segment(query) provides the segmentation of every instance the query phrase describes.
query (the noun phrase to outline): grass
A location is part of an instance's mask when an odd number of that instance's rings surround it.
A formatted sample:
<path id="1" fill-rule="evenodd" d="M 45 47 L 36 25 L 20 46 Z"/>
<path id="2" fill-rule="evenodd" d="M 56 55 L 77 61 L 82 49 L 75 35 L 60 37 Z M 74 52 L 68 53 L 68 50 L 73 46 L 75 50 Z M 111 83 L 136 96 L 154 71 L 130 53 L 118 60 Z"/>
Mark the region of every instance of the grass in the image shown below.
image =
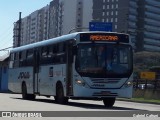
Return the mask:
<path id="1" fill-rule="evenodd" d="M 138 98 L 133 98 L 129 99 L 125 98 L 117 98 L 118 100 L 123 101 L 137 102 L 144 103 L 158 104 L 160 105 L 160 100 L 154 99 Z"/>
<path id="2" fill-rule="evenodd" d="M 144 102 L 151 103 L 160 104 L 160 100 L 151 99 L 141 98 L 134 98 L 130 99 L 131 101 L 140 102 Z"/>

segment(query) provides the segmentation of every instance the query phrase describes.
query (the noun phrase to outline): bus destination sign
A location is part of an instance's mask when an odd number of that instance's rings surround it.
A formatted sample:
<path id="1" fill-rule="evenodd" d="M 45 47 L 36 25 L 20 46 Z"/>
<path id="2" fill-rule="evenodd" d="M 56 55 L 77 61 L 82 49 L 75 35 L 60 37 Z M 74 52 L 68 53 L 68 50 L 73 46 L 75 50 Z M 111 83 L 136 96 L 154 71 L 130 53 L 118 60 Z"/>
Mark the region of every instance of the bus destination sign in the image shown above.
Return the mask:
<path id="1" fill-rule="evenodd" d="M 100 40 L 107 41 L 118 41 L 119 37 L 118 39 L 118 36 L 114 35 L 116 36 L 106 35 L 90 35 L 90 40 L 93 41 L 102 41 Z"/>
<path id="2" fill-rule="evenodd" d="M 80 37 L 80 41 L 83 42 L 96 41 L 94 42 L 99 41 L 114 42 L 118 42 L 129 43 L 129 36 L 124 34 L 120 34 L 110 33 L 83 33 L 85 34 L 81 34 Z"/>

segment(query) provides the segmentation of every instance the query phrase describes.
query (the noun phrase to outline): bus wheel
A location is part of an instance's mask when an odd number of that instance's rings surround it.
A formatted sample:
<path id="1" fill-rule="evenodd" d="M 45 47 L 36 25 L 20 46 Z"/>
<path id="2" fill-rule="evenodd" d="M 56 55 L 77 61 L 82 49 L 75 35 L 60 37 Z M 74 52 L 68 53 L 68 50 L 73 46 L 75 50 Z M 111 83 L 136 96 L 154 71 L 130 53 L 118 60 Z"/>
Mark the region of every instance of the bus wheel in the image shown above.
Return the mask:
<path id="1" fill-rule="evenodd" d="M 55 101 L 60 104 L 66 104 L 68 102 L 68 98 L 66 97 L 64 97 L 64 92 L 62 84 L 58 84 L 56 88 L 56 92 Z"/>
<path id="2" fill-rule="evenodd" d="M 22 86 L 22 98 L 27 100 L 31 100 L 35 99 L 35 95 L 33 94 L 27 94 L 27 88 L 25 83 L 23 83 Z"/>
<path id="3" fill-rule="evenodd" d="M 34 100 L 36 96 L 33 94 L 28 94 L 28 99 L 30 100 Z"/>
<path id="4" fill-rule="evenodd" d="M 24 99 L 28 99 L 27 88 L 25 83 L 23 83 L 22 86 L 22 98 Z"/>
<path id="5" fill-rule="evenodd" d="M 106 107 L 113 107 L 114 104 L 116 99 L 114 98 L 107 98 L 103 99 L 103 102 Z"/>

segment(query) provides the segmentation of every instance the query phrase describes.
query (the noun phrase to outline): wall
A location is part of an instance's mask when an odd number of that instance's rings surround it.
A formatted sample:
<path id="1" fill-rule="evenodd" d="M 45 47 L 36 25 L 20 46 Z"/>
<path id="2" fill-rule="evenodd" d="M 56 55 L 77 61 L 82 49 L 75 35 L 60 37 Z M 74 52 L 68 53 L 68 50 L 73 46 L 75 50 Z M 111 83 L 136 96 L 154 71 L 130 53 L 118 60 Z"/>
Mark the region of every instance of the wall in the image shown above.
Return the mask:
<path id="1" fill-rule="evenodd" d="M 7 62 L 5 62 L 1 61 L 0 64 L 0 91 L 7 91 L 8 89 L 8 66 Z"/>

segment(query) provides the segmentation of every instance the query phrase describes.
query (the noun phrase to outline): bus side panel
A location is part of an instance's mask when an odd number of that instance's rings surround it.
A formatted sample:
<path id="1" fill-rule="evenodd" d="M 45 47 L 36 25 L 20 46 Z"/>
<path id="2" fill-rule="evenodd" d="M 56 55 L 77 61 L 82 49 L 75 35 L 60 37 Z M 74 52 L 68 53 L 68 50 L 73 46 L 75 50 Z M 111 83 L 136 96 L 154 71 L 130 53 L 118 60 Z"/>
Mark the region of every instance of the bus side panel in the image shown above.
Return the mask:
<path id="1" fill-rule="evenodd" d="M 54 81 L 53 82 L 53 77 L 50 77 L 51 72 L 50 74 L 51 70 L 52 72 L 53 67 L 49 65 L 47 66 L 40 66 L 40 69 L 38 79 L 39 79 L 38 83 L 39 93 L 42 95 L 50 95 L 50 93 L 49 92 Z"/>
<path id="2" fill-rule="evenodd" d="M 8 86 L 9 90 L 11 90 L 13 92 L 17 93 L 21 93 L 22 89 L 21 91 L 22 87 L 21 89 L 22 85 L 22 82 L 25 82 L 27 87 L 27 93 L 28 93 L 32 94 L 33 92 L 33 68 L 31 67 L 28 67 L 24 68 L 19 68 L 9 69 L 9 81 Z"/>
<path id="3" fill-rule="evenodd" d="M 40 67 L 39 78 L 39 86 L 38 86 L 40 91 L 39 91 L 41 95 L 50 95 L 55 96 L 56 94 L 56 85 L 57 81 L 60 81 L 63 85 L 64 93 L 66 93 L 65 81 L 64 77 L 65 79 L 66 73 L 66 65 L 64 64 L 60 64 L 62 65 L 54 65 L 42 66 Z"/>
<path id="4" fill-rule="evenodd" d="M 132 98 L 133 94 L 133 85 L 131 84 L 132 85 L 127 86 L 125 83 L 120 90 L 118 92 L 118 97 L 127 98 Z M 131 82 L 132 84 L 133 81 L 133 73 L 128 80 L 127 82 Z"/>
<path id="5" fill-rule="evenodd" d="M 118 91 L 118 97 L 123 98 L 132 98 L 133 87 L 131 85 L 130 87 L 126 87 L 122 88 Z"/>
<path id="6" fill-rule="evenodd" d="M 21 88 L 20 85 L 21 87 L 21 82 L 18 78 L 17 80 L 18 76 L 18 74 L 17 69 L 9 69 L 8 83 L 8 89 L 13 92 L 17 93 L 21 93 Z"/>

